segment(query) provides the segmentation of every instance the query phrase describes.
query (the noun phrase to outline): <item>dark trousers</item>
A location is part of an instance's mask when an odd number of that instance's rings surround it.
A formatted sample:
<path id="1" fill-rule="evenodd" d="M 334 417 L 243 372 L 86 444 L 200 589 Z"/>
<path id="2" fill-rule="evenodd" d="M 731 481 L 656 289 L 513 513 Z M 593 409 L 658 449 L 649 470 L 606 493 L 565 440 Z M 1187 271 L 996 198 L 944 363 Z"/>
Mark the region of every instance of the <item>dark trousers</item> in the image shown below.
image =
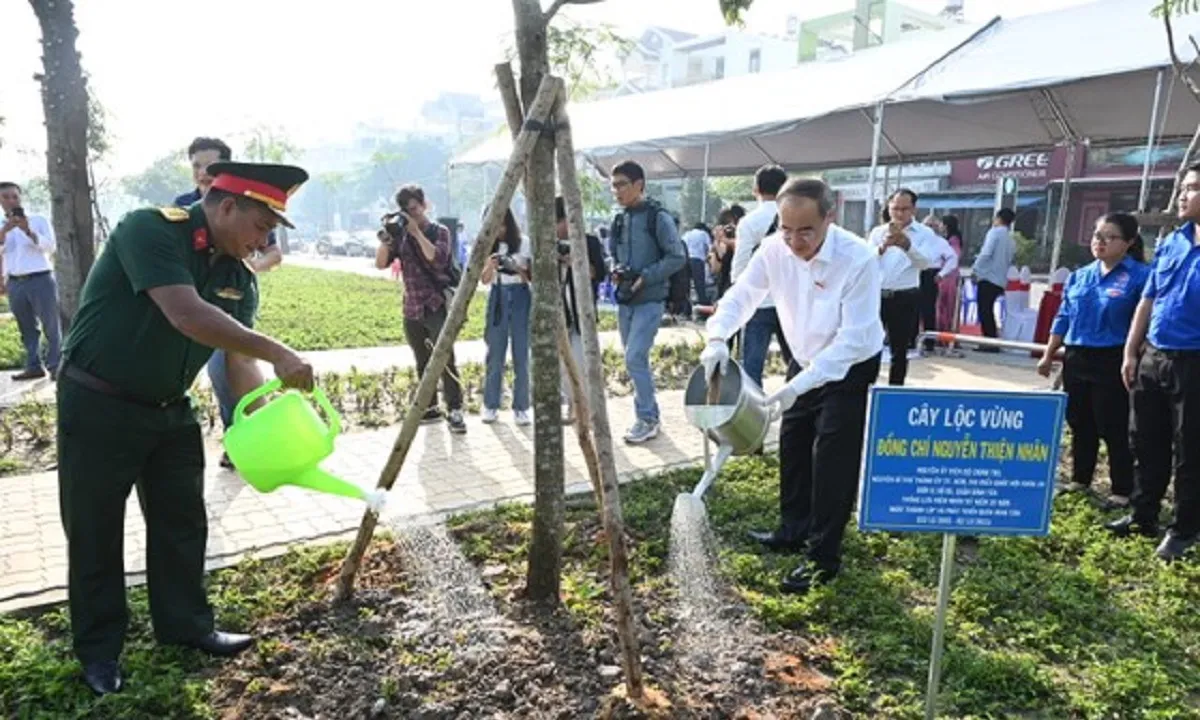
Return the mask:
<path id="1" fill-rule="evenodd" d="M 434 346 L 445 322 L 447 312 L 445 305 L 435 312 L 426 314 L 420 319 L 404 318 L 404 327 L 407 340 L 414 353 L 419 378 L 423 376 Z M 462 410 L 462 391 L 452 349 L 443 375 L 442 382 L 448 408 L 452 410 Z M 430 403 L 431 408 L 438 408 L 438 397 L 436 387 Z"/>
<path id="2" fill-rule="evenodd" d="M 1121 380 L 1122 346 L 1104 348 L 1071 346 L 1067 348 L 1063 371 L 1063 386 L 1068 396 L 1066 419 L 1072 431 L 1073 482 L 1090 486 L 1094 476 L 1100 440 L 1104 440 L 1108 450 L 1112 494 L 1129 497 L 1133 490 L 1133 459 L 1129 436 L 1129 394 Z"/>
<path id="3" fill-rule="evenodd" d="M 921 329 L 925 331 L 933 331 L 937 329 L 937 306 L 939 294 L 939 284 L 938 275 L 941 269 L 928 269 L 921 272 L 920 277 L 920 311 Z M 928 339 L 924 343 L 926 350 L 933 350 L 935 343 L 932 339 Z"/>
<path id="4" fill-rule="evenodd" d="M 64 377 L 58 384 L 58 465 L 60 509 L 68 546 L 69 605 L 74 651 L 83 664 L 118 659 L 129 622 L 123 560 L 124 517 L 129 491 L 136 485 L 147 530 L 147 578 L 151 613 L 156 639 L 167 644 L 196 641 L 213 630 L 213 614 L 203 587 L 207 524 L 203 492 L 204 451 L 200 429 L 188 401 L 160 409 L 149 409 L 87 389 Z"/>
<path id="5" fill-rule="evenodd" d="M 998 338 L 997 324 L 995 316 L 995 303 L 1004 293 L 1004 288 L 984 280 L 980 280 L 977 285 L 977 300 L 978 314 L 983 336 L 990 338 Z"/>
<path id="6" fill-rule="evenodd" d="M 858 491 L 868 392 L 880 372 L 880 356 L 876 356 L 852 367 L 843 380 L 820 387 L 802 396 L 783 415 L 780 433 L 780 536 L 792 540 L 808 540 L 808 558 L 821 568 L 833 572 L 840 569 L 841 546 L 846 525 L 850 518 Z M 794 361 L 789 370 L 789 379 L 800 371 Z"/>
<path id="7" fill-rule="evenodd" d="M 39 370 L 43 365 L 40 350 L 40 337 L 44 333 L 47 343 L 45 367 L 55 371 L 60 363 L 61 325 L 58 304 L 58 291 L 54 275 L 47 272 L 23 276 L 11 276 L 8 280 L 9 305 L 17 324 L 22 344 L 25 350 L 25 370 Z"/>
<path id="8" fill-rule="evenodd" d="M 908 351 L 917 333 L 920 317 L 920 305 L 921 295 L 919 289 L 896 291 L 885 291 L 881 304 L 881 320 L 887 336 L 887 342 L 891 355 L 889 374 L 889 384 L 895 386 L 904 385 L 908 367 Z"/>
<path id="9" fill-rule="evenodd" d="M 690 258 L 689 263 L 692 281 L 696 297 L 696 304 L 705 305 L 709 304 L 709 298 L 707 289 L 705 261 L 702 259 Z"/>
<path id="10" fill-rule="evenodd" d="M 1132 438 L 1136 462 L 1134 494 L 1131 498 L 1135 517 L 1143 522 L 1156 521 L 1173 469 L 1175 480 L 1175 508 L 1172 530 L 1177 536 L 1190 537 L 1200 532 L 1200 351 L 1164 351 L 1149 345 L 1141 359 L 1132 396 Z"/>

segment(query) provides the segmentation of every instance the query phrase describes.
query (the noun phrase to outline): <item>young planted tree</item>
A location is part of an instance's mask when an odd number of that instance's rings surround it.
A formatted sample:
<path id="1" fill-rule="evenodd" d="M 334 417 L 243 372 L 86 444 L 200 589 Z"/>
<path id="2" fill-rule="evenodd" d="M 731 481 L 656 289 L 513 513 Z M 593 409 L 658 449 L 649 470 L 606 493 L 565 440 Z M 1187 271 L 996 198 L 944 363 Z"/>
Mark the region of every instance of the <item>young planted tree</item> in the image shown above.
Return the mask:
<path id="1" fill-rule="evenodd" d="M 89 148 L 89 95 L 76 44 L 78 33 L 73 15 L 73 0 L 29 0 L 42 31 L 43 73 L 34 76 L 40 82 L 47 133 L 47 175 L 51 197 L 51 210 L 57 242 L 56 271 L 59 286 L 60 308 L 65 324 L 69 325 L 78 307 L 81 289 L 95 257 L 91 190 L 88 170 Z"/>
<path id="2" fill-rule="evenodd" d="M 1200 85 L 1192 74 L 1200 62 L 1200 45 L 1194 37 L 1189 36 L 1189 40 L 1198 55 L 1192 60 L 1186 63 L 1180 58 L 1176 46 L 1172 17 L 1200 11 L 1200 0 L 1161 0 L 1155 4 L 1151 13 L 1162 18 L 1164 25 L 1169 52 L 1175 71 L 1187 88 L 1192 99 L 1200 104 Z M 1169 216 L 1173 215 L 1178 201 L 1179 188 L 1188 169 L 1200 148 L 1200 123 L 1198 123 L 1178 170 L 1165 214 Z"/>

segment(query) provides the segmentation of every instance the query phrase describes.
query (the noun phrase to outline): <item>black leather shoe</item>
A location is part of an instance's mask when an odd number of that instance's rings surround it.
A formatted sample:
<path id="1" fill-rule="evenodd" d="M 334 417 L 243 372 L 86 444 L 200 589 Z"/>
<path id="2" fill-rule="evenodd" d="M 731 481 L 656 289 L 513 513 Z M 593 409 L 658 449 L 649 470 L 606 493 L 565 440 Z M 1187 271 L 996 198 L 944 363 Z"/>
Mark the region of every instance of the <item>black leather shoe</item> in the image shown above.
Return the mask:
<path id="1" fill-rule="evenodd" d="M 83 666 L 84 681 L 97 697 L 119 692 L 124 687 L 118 663 L 114 661 L 102 661 L 87 664 Z"/>
<path id="2" fill-rule="evenodd" d="M 748 536 L 771 551 L 776 552 L 799 552 L 805 549 L 807 543 L 805 539 L 793 539 L 782 536 L 778 531 L 769 532 L 759 531 L 749 531 Z"/>
<path id="3" fill-rule="evenodd" d="M 812 588 L 829 583 L 837 576 L 838 570 L 824 569 L 810 562 L 798 567 L 786 576 L 780 585 L 780 591 L 789 594 L 803 595 L 808 593 Z"/>
<path id="4" fill-rule="evenodd" d="M 228 633 L 218 631 L 214 631 L 199 639 L 189 643 L 185 643 L 186 646 L 191 647 L 216 657 L 231 657 L 237 655 L 247 649 L 254 643 L 254 639 L 248 635 Z"/>
<path id="5" fill-rule="evenodd" d="M 1200 535 L 1194 535 L 1187 537 L 1180 536 L 1171 531 L 1166 536 L 1156 550 L 1156 555 L 1161 559 L 1167 562 L 1171 562 L 1182 559 L 1185 554 L 1200 540 Z"/>
<path id="6" fill-rule="evenodd" d="M 1157 523 L 1145 523 L 1140 521 L 1133 515 L 1127 515 L 1118 520 L 1104 524 L 1106 529 L 1118 537 L 1129 537 L 1135 534 L 1147 538 L 1156 538 L 1160 532 Z"/>

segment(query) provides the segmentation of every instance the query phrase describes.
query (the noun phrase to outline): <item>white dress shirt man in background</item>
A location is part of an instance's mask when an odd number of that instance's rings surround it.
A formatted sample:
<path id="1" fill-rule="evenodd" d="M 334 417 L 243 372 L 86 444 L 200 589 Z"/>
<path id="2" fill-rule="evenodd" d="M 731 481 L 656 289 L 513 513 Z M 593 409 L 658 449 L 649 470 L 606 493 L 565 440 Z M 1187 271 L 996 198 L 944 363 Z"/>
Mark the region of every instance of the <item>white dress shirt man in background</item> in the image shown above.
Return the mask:
<path id="1" fill-rule="evenodd" d="M 4 254 L 2 266 L 8 293 L 10 309 L 16 320 L 26 356 L 24 369 L 12 376 L 15 381 L 33 380 L 45 377 L 48 371 L 53 379 L 56 375 L 60 361 L 61 333 L 57 286 L 52 270 L 51 258 L 56 248 L 55 236 L 49 221 L 43 216 L 26 214 L 21 205 L 21 188 L 14 182 L 0 182 L 0 205 L 6 217 L 0 232 L 0 248 Z M 40 353 L 40 337 L 44 332 L 47 342 L 47 349 L 44 366 Z"/>
<path id="2" fill-rule="evenodd" d="M 757 254 L 763 240 L 776 231 L 778 211 L 776 197 L 788 179 L 785 171 L 779 165 L 765 165 L 756 172 L 754 182 L 754 194 L 759 203 L 756 209 L 747 215 L 737 226 L 736 243 L 732 265 L 731 276 L 734 282 L 745 272 L 752 258 Z M 746 325 L 743 335 L 743 365 L 748 375 L 761 387 L 764 368 L 772 336 L 777 338 L 785 364 L 790 364 L 792 356 L 775 307 L 775 302 L 769 295 Z"/>
<path id="3" fill-rule="evenodd" d="M 915 221 L 918 196 L 910 189 L 899 189 L 888 200 L 889 223 L 875 227 L 869 235 L 869 241 L 878 251 L 882 289 L 881 316 L 890 352 L 889 385 L 904 386 L 908 367 L 908 351 L 916 337 L 920 325 L 922 297 L 921 288 L 922 272 L 932 268 L 940 268 L 938 278 L 957 269 L 957 256 L 947 241 L 927 226 Z"/>
<path id="4" fill-rule="evenodd" d="M 709 342 L 701 357 L 706 372 L 725 371 L 729 356 L 726 340 L 753 316 L 765 298 L 772 297 L 784 334 L 794 354 L 786 385 L 767 400 L 782 416 L 780 435 L 780 526 L 772 532 L 751 532 L 753 538 L 772 550 L 806 552 L 807 560 L 786 577 L 781 586 L 784 591 L 801 594 L 834 578 L 840 570 L 842 538 L 857 495 L 868 392 L 878 375 L 884 334 L 879 320 L 880 274 L 877 253 L 860 238 L 833 224 L 833 201 L 828 187 L 819 180 L 801 179 L 790 182 L 779 194 L 779 233 L 767 239 L 742 275 L 721 300 L 707 325 Z"/>

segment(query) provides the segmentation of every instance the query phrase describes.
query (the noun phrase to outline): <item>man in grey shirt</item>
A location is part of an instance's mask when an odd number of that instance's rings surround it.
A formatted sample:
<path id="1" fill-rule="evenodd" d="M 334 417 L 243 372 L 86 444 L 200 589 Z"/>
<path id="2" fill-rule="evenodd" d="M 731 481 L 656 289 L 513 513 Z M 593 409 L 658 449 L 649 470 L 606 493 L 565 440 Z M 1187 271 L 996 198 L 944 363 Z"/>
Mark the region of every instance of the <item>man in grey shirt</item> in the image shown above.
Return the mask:
<path id="1" fill-rule="evenodd" d="M 1011 228 L 1015 219 L 1015 212 L 1008 208 L 1002 208 L 995 216 L 992 228 L 988 231 L 982 248 L 973 265 L 973 272 L 977 282 L 977 299 L 978 311 L 983 336 L 991 338 L 998 337 L 995 315 L 995 302 L 1003 295 L 1007 281 L 1007 274 L 1015 255 L 1016 247 L 1011 234 Z M 998 352 L 997 348 L 978 347 L 976 350 Z"/>
<path id="2" fill-rule="evenodd" d="M 614 166 L 611 175 L 611 187 L 616 200 L 622 209 L 614 219 L 610 239 L 610 252 L 613 264 L 612 279 L 617 295 L 619 332 L 625 351 L 626 368 L 634 386 L 637 421 L 624 437 L 628 444 L 643 443 L 657 436 L 659 429 L 659 413 L 649 355 L 661 322 L 669 292 L 670 276 L 685 266 L 687 259 L 674 219 L 660 204 L 645 197 L 645 176 L 642 167 L 630 160 Z"/>

